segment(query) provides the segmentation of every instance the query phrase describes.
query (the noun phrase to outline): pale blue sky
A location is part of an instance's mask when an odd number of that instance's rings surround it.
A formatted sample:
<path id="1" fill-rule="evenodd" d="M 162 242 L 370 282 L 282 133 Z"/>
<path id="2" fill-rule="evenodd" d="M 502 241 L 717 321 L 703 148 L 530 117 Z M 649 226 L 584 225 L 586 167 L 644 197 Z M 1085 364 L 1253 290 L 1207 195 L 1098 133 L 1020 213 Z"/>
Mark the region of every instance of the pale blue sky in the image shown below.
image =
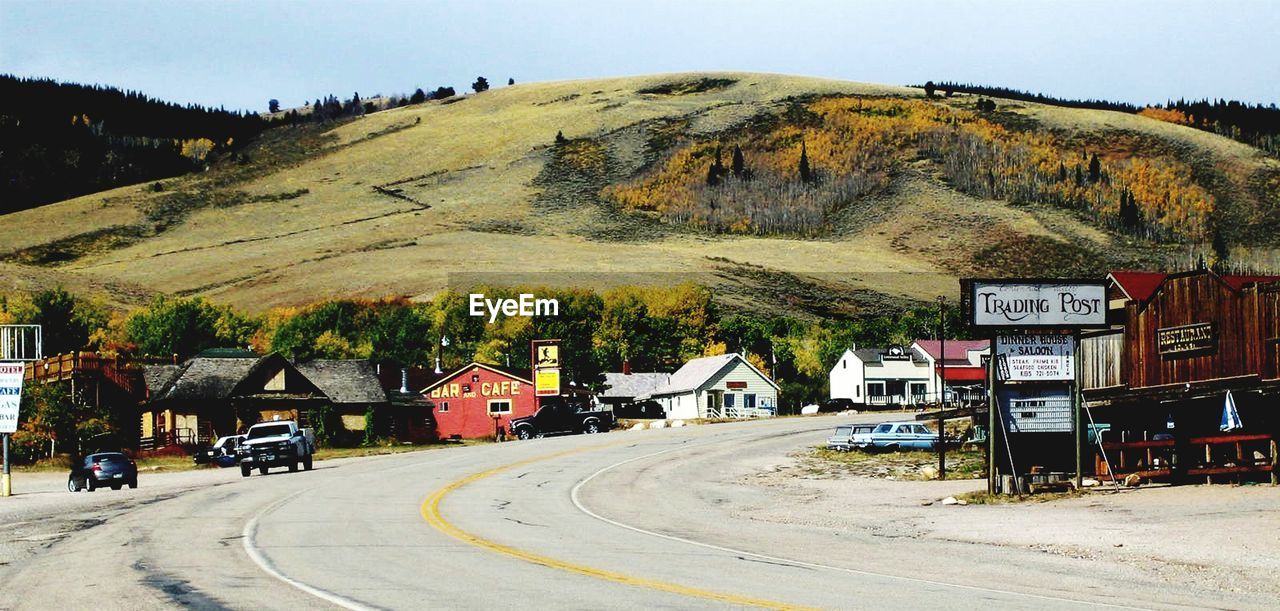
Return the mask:
<path id="1" fill-rule="evenodd" d="M 228 0 L 216 2 L 0 0 L 0 72 L 136 89 L 169 101 L 262 110 L 273 96 L 289 107 L 326 95 L 407 93 L 444 84 L 466 89 L 477 74 L 504 85 L 508 76 L 523 82 L 698 70 L 738 70 L 787 73 L 891 84 L 952 80 L 1007 86 L 1061 96 L 1149 103 L 1179 97 L 1217 97 L 1267 103 L 1280 102 L 1280 1 L 1055 2 L 957 1 L 946 2 L 732 1 L 545 1 L 541 2 Z"/>

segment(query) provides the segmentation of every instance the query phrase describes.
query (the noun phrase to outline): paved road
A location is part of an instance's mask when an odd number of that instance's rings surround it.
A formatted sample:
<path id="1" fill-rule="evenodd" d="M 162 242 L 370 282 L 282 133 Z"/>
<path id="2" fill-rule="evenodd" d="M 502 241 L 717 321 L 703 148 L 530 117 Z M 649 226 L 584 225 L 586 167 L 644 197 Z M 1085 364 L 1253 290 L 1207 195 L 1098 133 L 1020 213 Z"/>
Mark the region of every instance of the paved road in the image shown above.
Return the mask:
<path id="1" fill-rule="evenodd" d="M 554 608 L 558 609 L 747 607 L 912 608 L 1244 607 L 1266 608 L 1268 601 L 1219 592 L 1192 591 L 1119 566 L 1016 549 L 759 522 L 743 510 L 772 500 L 741 478 L 775 457 L 822 440 L 836 420 L 823 417 L 557 438 L 321 463 L 311 472 L 242 478 L 232 469 L 143 477 L 139 490 L 59 493 L 57 476 L 20 478 L 28 493 L 0 504 L 6 564 L 0 567 L 0 608 L 172 608 Z"/>

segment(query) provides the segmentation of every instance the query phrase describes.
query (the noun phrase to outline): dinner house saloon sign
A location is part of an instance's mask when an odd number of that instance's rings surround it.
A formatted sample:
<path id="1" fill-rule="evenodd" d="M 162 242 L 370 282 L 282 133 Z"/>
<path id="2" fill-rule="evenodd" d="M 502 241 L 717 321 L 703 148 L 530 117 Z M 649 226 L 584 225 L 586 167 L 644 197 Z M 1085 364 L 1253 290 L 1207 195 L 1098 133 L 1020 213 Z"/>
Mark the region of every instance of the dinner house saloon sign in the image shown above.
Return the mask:
<path id="1" fill-rule="evenodd" d="M 1106 285 L 1100 282 L 972 280 L 970 298 L 973 323 L 974 327 L 1011 328 L 1055 328 L 1062 329 L 1104 327 L 1106 323 Z"/>

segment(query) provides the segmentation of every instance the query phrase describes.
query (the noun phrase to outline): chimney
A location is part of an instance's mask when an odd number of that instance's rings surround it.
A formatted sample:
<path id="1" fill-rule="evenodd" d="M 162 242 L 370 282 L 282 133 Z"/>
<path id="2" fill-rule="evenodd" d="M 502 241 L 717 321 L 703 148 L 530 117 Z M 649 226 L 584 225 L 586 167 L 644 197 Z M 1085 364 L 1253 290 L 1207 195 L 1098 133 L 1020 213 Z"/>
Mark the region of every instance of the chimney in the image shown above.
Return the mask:
<path id="1" fill-rule="evenodd" d="M 409 394 L 408 383 L 408 375 L 407 368 L 402 368 L 401 373 L 401 387 L 399 390 L 400 393 L 405 394 Z"/>
<path id="2" fill-rule="evenodd" d="M 623 375 L 631 375 L 631 367 L 628 359 L 624 359 L 622 366 L 622 371 Z"/>

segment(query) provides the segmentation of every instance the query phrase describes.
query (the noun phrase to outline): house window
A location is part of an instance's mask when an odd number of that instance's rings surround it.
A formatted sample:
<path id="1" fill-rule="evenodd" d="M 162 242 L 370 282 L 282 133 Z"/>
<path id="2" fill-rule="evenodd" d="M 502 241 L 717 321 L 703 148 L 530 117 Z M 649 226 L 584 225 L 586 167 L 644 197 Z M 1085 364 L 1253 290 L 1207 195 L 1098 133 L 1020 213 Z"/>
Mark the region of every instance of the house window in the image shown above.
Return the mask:
<path id="1" fill-rule="evenodd" d="M 449 402 L 445 401 L 440 403 L 437 411 L 440 413 L 444 413 L 449 411 Z"/>
<path id="2" fill-rule="evenodd" d="M 507 414 L 511 413 L 511 400 L 490 400 L 488 403 L 488 414 Z"/>
<path id="3" fill-rule="evenodd" d="M 869 396 L 884 396 L 885 392 L 885 382 L 882 382 L 867 383 L 868 393 Z"/>
<path id="4" fill-rule="evenodd" d="M 841 363 L 842 367 L 842 369 L 847 369 L 847 359 L 842 359 Z"/>
<path id="5" fill-rule="evenodd" d="M 743 395 L 743 404 L 744 408 L 752 409 L 756 407 L 756 394 L 747 393 Z"/>
<path id="6" fill-rule="evenodd" d="M 475 383 L 480 381 L 480 376 L 477 374 L 473 374 L 471 377 L 471 382 Z"/>
<path id="7" fill-rule="evenodd" d="M 462 392 L 466 393 L 470 393 L 471 391 L 471 385 L 469 384 L 463 384 L 462 387 Z"/>
<path id="8" fill-rule="evenodd" d="M 855 386 L 855 398 L 860 398 L 860 394 L 861 386 Z"/>
<path id="9" fill-rule="evenodd" d="M 725 393 L 723 400 L 723 404 L 725 408 L 731 408 L 735 407 L 735 401 L 736 393 Z"/>
<path id="10" fill-rule="evenodd" d="M 910 393 L 915 400 L 923 400 L 927 392 L 925 383 L 910 383 Z"/>

